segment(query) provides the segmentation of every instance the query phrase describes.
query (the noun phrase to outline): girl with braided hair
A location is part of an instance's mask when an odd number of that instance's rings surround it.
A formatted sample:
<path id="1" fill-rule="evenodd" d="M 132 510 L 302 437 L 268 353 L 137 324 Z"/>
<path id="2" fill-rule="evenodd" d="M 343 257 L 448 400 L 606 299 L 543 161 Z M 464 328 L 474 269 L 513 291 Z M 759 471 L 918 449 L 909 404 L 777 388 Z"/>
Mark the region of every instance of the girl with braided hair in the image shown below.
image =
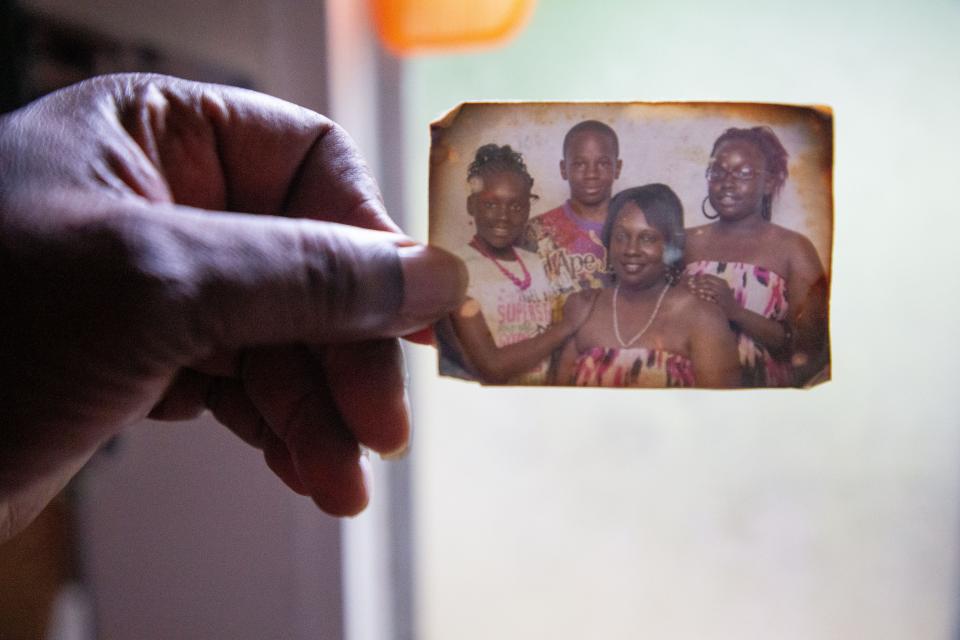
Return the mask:
<path id="1" fill-rule="evenodd" d="M 807 237 L 772 223 L 772 203 L 787 179 L 787 152 L 770 127 L 729 128 L 715 142 L 706 174 L 708 194 L 702 205 L 704 216 L 715 221 L 687 231 L 686 259 L 689 288 L 701 298 L 720 306 L 737 334 L 743 387 L 779 387 L 803 384 L 826 364 L 826 276 L 816 250 Z M 708 202 L 715 212 L 708 214 Z"/>
<path id="2" fill-rule="evenodd" d="M 476 233 L 467 246 L 457 252 L 467 267 L 469 278 L 466 301 L 452 317 L 453 326 L 467 364 L 481 382 L 496 384 L 542 384 L 546 382 L 551 354 L 573 334 L 589 313 L 592 297 L 580 297 L 564 306 L 561 320 L 554 322 L 555 295 L 538 254 L 515 247 L 529 218 L 533 181 L 520 154 L 507 145 L 486 144 L 478 149 L 467 175 L 470 192 L 465 206 L 475 225 Z"/>

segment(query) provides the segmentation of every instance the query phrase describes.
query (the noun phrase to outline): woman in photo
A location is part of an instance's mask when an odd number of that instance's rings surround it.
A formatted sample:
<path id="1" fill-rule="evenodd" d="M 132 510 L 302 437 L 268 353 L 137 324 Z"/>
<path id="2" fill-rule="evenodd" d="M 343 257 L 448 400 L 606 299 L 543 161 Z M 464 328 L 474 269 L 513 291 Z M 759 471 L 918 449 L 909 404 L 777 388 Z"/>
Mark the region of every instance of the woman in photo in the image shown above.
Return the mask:
<path id="1" fill-rule="evenodd" d="M 562 318 L 554 323 L 555 296 L 538 255 L 515 246 L 529 218 L 533 181 L 520 154 L 507 145 L 486 144 L 478 149 L 468 171 L 469 194 L 466 204 L 467 212 L 474 222 L 476 233 L 469 243 L 458 252 L 469 272 L 468 299 L 452 317 L 454 329 L 466 360 L 467 368 L 473 370 L 481 382 L 497 384 L 545 384 L 551 353 L 562 345 L 586 318 L 591 300 L 587 295 L 564 307 Z"/>
<path id="2" fill-rule="evenodd" d="M 772 203 L 787 179 L 787 152 L 773 131 L 766 126 L 746 129 L 730 128 L 715 141 L 706 175 L 708 195 L 703 202 L 703 214 L 716 221 L 687 231 L 686 261 L 687 285 L 694 294 L 720 308 L 737 333 L 742 387 L 779 387 L 802 384 L 826 364 L 826 276 L 815 248 L 805 236 L 772 223 Z M 708 213 L 708 203 L 715 213 Z"/>
<path id="3" fill-rule="evenodd" d="M 684 234 L 682 205 L 672 190 L 664 184 L 651 184 L 622 191 L 611 200 L 602 235 L 613 285 L 599 292 L 588 318 L 564 347 L 556 371 L 556 383 L 582 386 L 629 387 L 733 387 L 739 384 L 739 367 L 734 336 L 724 315 L 717 306 L 698 297 L 685 287 L 675 287 L 683 268 Z M 583 292 L 570 296 L 568 306 L 582 296 Z"/>

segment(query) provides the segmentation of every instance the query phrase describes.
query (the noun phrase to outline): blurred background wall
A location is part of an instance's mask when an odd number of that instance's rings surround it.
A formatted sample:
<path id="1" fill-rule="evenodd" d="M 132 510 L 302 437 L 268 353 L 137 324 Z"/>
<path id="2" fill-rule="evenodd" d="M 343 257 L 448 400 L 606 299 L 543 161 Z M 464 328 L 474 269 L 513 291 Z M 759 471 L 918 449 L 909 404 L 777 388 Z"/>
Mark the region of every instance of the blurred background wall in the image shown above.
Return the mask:
<path id="1" fill-rule="evenodd" d="M 954 184 L 960 90 L 960 4 L 954 0 L 867 2 L 664 2 L 551 0 L 540 2 L 525 32 L 503 49 L 396 60 L 382 57 L 354 13 L 325 36 L 330 7 L 363 10 L 361 2 L 145 2 L 28 0 L 24 7 L 120 40 L 147 44 L 339 118 L 355 135 L 412 233 L 426 239 L 428 121 L 461 101 L 488 99 L 748 100 L 830 104 L 835 110 L 836 155 L 832 325 L 834 382 L 808 392 L 643 392 L 486 389 L 436 377 L 433 350 L 409 347 L 416 428 L 411 496 L 380 491 L 376 502 L 401 505 L 341 526 L 280 486 L 253 452 L 207 418 L 177 425 L 145 423 L 125 432 L 112 454 L 99 456 L 80 480 L 80 564 L 101 638 L 415 638 L 427 640 L 513 638 L 803 639 L 943 640 L 956 637 L 960 526 L 960 415 L 953 382 L 960 353 L 954 275 L 960 266 L 955 239 L 960 229 Z M 348 577 L 350 563 L 376 552 L 412 564 L 416 591 L 373 566 Z M 399 530 L 413 513 L 413 544 L 385 550 L 383 532 Z M 375 619 L 383 604 L 363 591 L 401 593 L 395 619 Z"/>
<path id="2" fill-rule="evenodd" d="M 341 638 L 344 630 L 340 522 L 322 515 L 308 500 L 291 494 L 266 468 L 260 455 L 207 417 L 181 424 L 145 423 L 124 432 L 110 452 L 98 455 L 75 484 L 73 543 L 84 592 L 72 605 L 74 623 L 92 621 L 76 614 L 77 607 L 90 606 L 95 637 L 116 639 L 225 638 L 260 640 L 267 638 Z M 244 84 L 324 112 L 328 107 L 325 3 L 319 1 L 241 2 L 172 0 L 167 2 L 28 0 L 17 5 L 34 21 L 66 31 L 65 41 L 107 47 L 94 71 L 150 68 L 195 79 Z M 47 56 L 39 73 L 49 81 L 76 81 L 69 64 L 57 65 L 55 56 Z M 58 53 L 72 63 L 88 58 L 83 47 Z M 84 633 L 84 625 L 59 625 L 60 633 Z M 0 603 L 5 618 L 17 615 Z M 51 547 L 41 557 L 59 553 Z"/>
<path id="3" fill-rule="evenodd" d="M 258 89 L 318 110 L 324 110 L 327 104 L 324 65 L 326 46 L 324 1 L 320 0 L 281 0 L 274 2 L 251 0 L 239 4 L 225 0 L 172 0 L 163 3 L 129 2 L 118 0 L 85 0 L 78 2 L 63 0 L 23 0 L 20 4 L 27 10 L 57 19 L 61 23 L 88 28 L 100 34 L 129 42 L 149 45 L 166 55 L 238 72 L 248 78 Z"/>
<path id="4" fill-rule="evenodd" d="M 435 355 L 423 348 L 413 358 L 418 429 L 413 469 L 420 638 L 428 640 L 506 638 L 661 638 L 673 640 L 956 639 L 960 540 L 960 414 L 955 381 L 960 352 L 957 237 L 960 232 L 956 186 L 960 91 L 960 4 L 954 0 L 867 2 L 804 1 L 665 2 L 552 0 L 540 2 L 526 30 L 506 47 L 491 51 L 410 59 L 403 70 L 410 211 L 427 210 L 428 122 L 463 100 L 737 100 L 831 104 L 835 120 L 835 221 L 832 305 L 833 382 L 809 391 L 679 392 L 486 389 L 435 377 Z M 701 224 L 698 211 L 687 211 L 689 224 Z M 532 215 L 557 205 L 540 200 Z M 705 192 L 680 195 L 698 203 Z M 426 234 L 421 214 L 414 230 Z"/>

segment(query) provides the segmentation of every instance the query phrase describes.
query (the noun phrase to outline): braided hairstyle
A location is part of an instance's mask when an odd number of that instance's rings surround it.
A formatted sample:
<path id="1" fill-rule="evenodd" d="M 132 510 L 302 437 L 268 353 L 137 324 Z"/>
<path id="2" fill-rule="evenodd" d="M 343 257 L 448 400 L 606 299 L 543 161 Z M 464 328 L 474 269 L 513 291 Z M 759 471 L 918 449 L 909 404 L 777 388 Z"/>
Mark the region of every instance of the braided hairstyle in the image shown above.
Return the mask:
<path id="1" fill-rule="evenodd" d="M 522 177 L 528 190 L 532 190 L 534 179 L 529 173 L 522 156 L 519 152 L 515 151 L 508 145 L 500 145 L 489 143 L 478 148 L 473 161 L 468 168 L 467 178 L 473 194 L 482 188 L 483 177 L 502 172 L 512 172 Z M 535 200 L 539 197 L 531 193 L 530 197 Z"/>
<path id="2" fill-rule="evenodd" d="M 750 128 L 730 128 L 718 137 L 713 146 L 711 153 L 711 159 L 723 143 L 733 140 L 741 140 L 753 144 L 765 158 L 766 171 L 776 177 L 772 193 L 763 196 L 761 215 L 765 220 L 770 221 L 772 217 L 772 200 L 780 191 L 785 182 L 788 175 L 788 153 L 772 129 L 766 126 L 757 126 Z"/>

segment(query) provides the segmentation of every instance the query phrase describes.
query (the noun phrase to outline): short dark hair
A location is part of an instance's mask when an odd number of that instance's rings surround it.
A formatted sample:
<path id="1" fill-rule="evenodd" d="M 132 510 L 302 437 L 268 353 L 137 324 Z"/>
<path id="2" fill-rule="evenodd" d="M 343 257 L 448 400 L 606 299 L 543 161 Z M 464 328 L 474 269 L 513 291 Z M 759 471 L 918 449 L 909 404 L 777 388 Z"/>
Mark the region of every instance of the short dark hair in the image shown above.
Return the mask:
<path id="1" fill-rule="evenodd" d="M 473 162 L 469 165 L 467 176 L 468 181 L 476 177 L 488 176 L 502 171 L 515 173 L 521 176 L 530 190 L 533 186 L 535 180 L 529 173 L 521 154 L 513 149 L 508 145 L 498 145 L 494 143 L 490 143 L 477 148 Z M 537 198 L 532 193 L 530 197 Z"/>
<path id="2" fill-rule="evenodd" d="M 742 140 L 753 144 L 764 155 L 766 171 L 776 176 L 776 180 L 772 193 L 764 196 L 762 203 L 762 217 L 769 221 L 772 217 L 772 200 L 780 191 L 788 176 L 788 153 L 772 129 L 766 126 L 758 126 L 750 128 L 730 128 L 718 137 L 713 146 L 711 153 L 711 162 L 721 144 L 734 140 Z"/>
<path id="3" fill-rule="evenodd" d="M 606 136 L 612 141 L 615 152 L 615 156 L 619 157 L 619 143 L 617 134 L 610 126 L 597 120 L 585 120 L 573 126 L 566 134 L 564 138 L 562 151 L 565 158 L 574 138 L 579 134 L 588 132 L 595 133 Z"/>
<path id="4" fill-rule="evenodd" d="M 678 277 L 683 268 L 685 237 L 682 202 L 669 186 L 659 183 L 654 183 L 626 189 L 616 194 L 609 203 L 607 216 L 602 232 L 602 240 L 609 259 L 612 230 L 621 211 L 627 203 L 632 202 L 643 211 L 648 224 L 655 228 L 663 235 L 665 243 L 664 262 L 674 279 Z"/>

